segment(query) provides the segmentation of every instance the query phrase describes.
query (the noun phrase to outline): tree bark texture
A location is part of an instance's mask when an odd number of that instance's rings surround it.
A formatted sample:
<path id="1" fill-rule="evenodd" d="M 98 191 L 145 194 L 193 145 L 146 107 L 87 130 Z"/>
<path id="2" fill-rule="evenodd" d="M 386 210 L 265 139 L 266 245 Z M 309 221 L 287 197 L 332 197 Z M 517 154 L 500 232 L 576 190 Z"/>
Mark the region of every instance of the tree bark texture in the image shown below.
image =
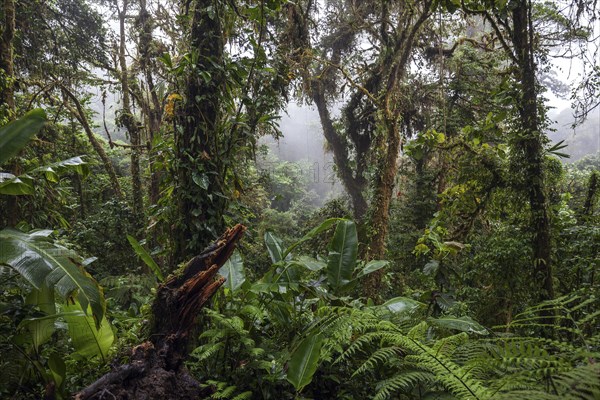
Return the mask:
<path id="1" fill-rule="evenodd" d="M 600 173 L 597 171 L 593 171 L 590 176 L 588 183 L 588 188 L 586 198 L 583 209 L 583 213 L 584 217 L 591 217 L 594 212 L 594 202 L 598 192 L 600 184 L 599 183 Z"/>
<path id="2" fill-rule="evenodd" d="M 534 35 L 531 16 L 531 4 L 529 0 L 520 0 L 513 11 L 513 22 L 514 26 L 512 40 L 518 65 L 517 77 L 522 93 L 518 108 L 523 131 L 516 143 L 517 151 L 523 155 L 525 182 L 528 191 L 531 219 L 533 262 L 534 281 L 541 282 L 539 301 L 552 299 L 554 295 L 551 255 L 551 229 L 545 190 L 543 134 L 540 130 L 540 124 L 538 110 L 538 101 L 535 75 L 536 71 L 534 56 Z"/>
<path id="3" fill-rule="evenodd" d="M 14 0 L 3 0 L 4 24 L 0 39 L 0 68 L 3 75 L 0 79 L 0 109 L 2 113 L 0 117 L 4 119 L 8 122 L 14 120 L 16 115 L 14 95 L 14 67 L 13 42 L 15 31 L 15 16 L 16 12 Z M 10 226 L 15 226 L 18 222 L 18 218 L 20 214 L 18 200 L 18 196 L 9 196 L 7 200 L 7 221 Z M 18 175 L 19 171 L 19 166 L 15 164 L 11 166 L 14 175 Z"/>
<path id="4" fill-rule="evenodd" d="M 207 397 L 210 393 L 210 389 L 203 388 L 187 371 L 184 365 L 196 332 L 196 318 L 200 310 L 226 280 L 216 274 L 231 255 L 246 228 L 239 224 L 227 231 L 200 254 L 192 259 L 179 271 L 168 278 L 158 289 L 156 297 L 152 306 L 153 318 L 149 339 L 131 350 L 130 363 L 115 368 L 111 371 L 75 395 L 76 400 L 106 399 L 129 400 L 194 400 Z"/>
<path id="5" fill-rule="evenodd" d="M 423 24 L 431 16 L 432 1 L 428 0 L 419 4 L 400 4 L 393 7 L 384 1 L 342 4 L 352 11 L 341 17 L 330 34 L 323 39 L 329 55 L 316 71 L 310 71 L 310 67 L 304 67 L 304 78 L 310 88 L 310 96 L 318 110 L 324 135 L 332 151 L 338 175 L 352 201 L 354 216 L 357 222 L 365 224 L 368 231 L 361 241 L 366 241 L 364 256 L 371 259 L 384 258 L 388 231 L 389 211 L 394 185 L 401 139 L 398 116 L 402 107 L 399 97 L 398 88 L 403 79 L 416 36 Z M 342 64 L 345 54 L 361 33 L 357 26 L 369 25 L 374 17 L 379 25 L 377 31 L 382 51 L 378 58 L 364 74 L 360 82 L 354 81 Z M 328 108 L 327 96 L 334 97 L 338 95 L 340 74 L 353 91 L 342 111 L 343 129 L 336 130 Z M 291 39 L 299 48 L 309 50 L 310 46 L 302 11 L 297 5 L 288 7 L 289 32 L 296 33 Z M 379 292 L 383 270 L 368 275 L 365 294 L 369 296 Z M 368 177 L 372 173 L 372 200 L 370 206 L 367 201 Z"/>
<path id="6" fill-rule="evenodd" d="M 158 96 L 152 72 L 152 64 L 154 56 L 151 51 L 153 26 L 153 21 L 147 9 L 146 0 L 140 0 L 140 12 L 138 22 L 140 26 L 139 43 L 140 63 L 140 67 L 144 75 L 149 98 L 147 96 L 145 101 L 141 102 L 142 107 L 142 111 L 146 117 L 147 134 L 147 144 L 150 160 L 150 173 L 149 198 L 150 204 L 154 205 L 158 203 L 159 197 L 159 176 L 156 172 L 154 166 L 155 163 L 151 153 L 152 145 L 154 138 L 159 134 L 162 117 L 161 103 Z"/>
<path id="7" fill-rule="evenodd" d="M 140 152 L 141 148 L 140 143 L 140 125 L 132 112 L 129 82 L 129 75 L 127 67 L 125 52 L 126 52 L 125 22 L 128 8 L 128 0 L 123 0 L 122 7 L 119 11 L 120 40 L 119 45 L 119 58 L 120 78 L 122 97 L 122 108 L 121 113 L 118 118 L 120 123 L 127 129 L 132 147 L 131 148 L 131 159 L 132 191 L 133 197 L 132 206 L 133 212 L 137 216 L 136 223 L 140 224 L 144 211 L 140 167 Z"/>
<path id="8" fill-rule="evenodd" d="M 14 88 L 14 70 L 13 41 L 15 33 L 15 15 L 16 13 L 14 0 L 4 0 L 3 4 L 4 24 L 0 40 L 0 67 L 3 71 L 4 76 L 2 78 L 3 82 L 0 83 L 0 101 L 6 108 L 7 118 L 9 121 L 14 119 L 15 115 Z"/>
<path id="9" fill-rule="evenodd" d="M 220 18 L 222 7 L 219 0 L 197 0 L 192 3 L 192 17 L 189 40 L 193 63 L 188 70 L 183 104 L 178 120 L 175 136 L 177 156 L 176 165 L 176 193 L 180 218 L 177 228 L 174 260 L 179 262 L 200 251 L 222 228 L 224 224 L 222 216 L 227 206 L 227 199 L 224 193 L 225 163 L 226 151 L 220 148 L 219 132 L 222 113 L 221 106 L 222 100 L 225 95 L 223 63 L 224 42 Z"/>
<path id="10" fill-rule="evenodd" d="M 348 145 L 337 132 L 334 126 L 325 97 L 325 94 L 321 82 L 313 81 L 313 101 L 317 107 L 324 136 L 331 147 L 335 164 L 337 169 L 337 174 L 351 199 L 353 210 L 353 216 L 356 221 L 362 221 L 368 209 L 368 204 L 365 195 L 365 191 L 367 187 L 367 180 L 360 173 L 354 174 L 349 164 Z"/>
<path id="11" fill-rule="evenodd" d="M 376 120 L 384 133 L 383 139 L 379 139 L 376 147 L 381 150 L 378 156 L 378 164 L 374 175 L 373 198 L 370 209 L 367 260 L 386 259 L 386 248 L 388 232 L 390 206 L 393 195 L 399 152 L 402 141 L 399 125 L 402 106 L 399 97 L 399 85 L 404 79 L 417 34 L 432 12 L 432 1 L 423 1 L 419 9 L 408 8 L 405 13 L 401 28 L 394 39 L 389 42 L 391 56 L 385 57 L 382 70 L 390 72 L 382 83 L 384 95 L 378 107 L 381 117 Z M 380 297 L 383 276 L 385 271 L 381 269 L 367 276 L 363 288 L 365 296 L 376 299 Z"/>

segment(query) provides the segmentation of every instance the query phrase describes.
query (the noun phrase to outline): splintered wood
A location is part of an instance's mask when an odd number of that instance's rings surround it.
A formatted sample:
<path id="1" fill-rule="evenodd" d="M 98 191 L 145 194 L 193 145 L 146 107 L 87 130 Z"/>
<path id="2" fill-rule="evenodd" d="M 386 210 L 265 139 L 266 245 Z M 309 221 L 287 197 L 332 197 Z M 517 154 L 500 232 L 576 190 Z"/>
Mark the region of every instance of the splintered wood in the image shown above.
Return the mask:
<path id="1" fill-rule="evenodd" d="M 222 236 L 199 255 L 190 260 L 184 267 L 172 275 L 159 287 L 152 307 L 153 321 L 148 340 L 132 349 L 129 364 L 118 366 L 92 384 L 75 395 L 75 400 L 100 399 L 154 399 L 158 400 L 197 399 L 210 395 L 210 389 L 202 388 L 199 382 L 189 375 L 183 363 L 190 350 L 190 344 L 196 332 L 196 318 L 201 309 L 225 281 L 225 278 L 217 275 L 218 271 L 230 257 L 246 228 L 239 224 L 225 232 Z"/>

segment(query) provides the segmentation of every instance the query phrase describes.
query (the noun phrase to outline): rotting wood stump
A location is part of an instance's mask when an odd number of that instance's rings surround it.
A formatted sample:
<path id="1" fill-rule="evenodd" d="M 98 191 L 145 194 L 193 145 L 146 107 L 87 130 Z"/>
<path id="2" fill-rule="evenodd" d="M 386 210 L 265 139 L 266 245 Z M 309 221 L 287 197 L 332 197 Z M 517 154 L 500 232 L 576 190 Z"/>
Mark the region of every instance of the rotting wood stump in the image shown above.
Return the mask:
<path id="1" fill-rule="evenodd" d="M 171 400 L 198 399 L 206 397 L 211 392 L 201 388 L 200 384 L 186 370 L 184 362 L 190 350 L 190 341 L 196 332 L 194 328 L 196 317 L 203 306 L 225 281 L 225 277 L 217 276 L 218 271 L 233 253 L 236 245 L 246 228 L 239 224 L 226 232 L 199 255 L 190 260 L 185 266 L 159 286 L 152 308 L 152 324 L 148 340 L 132 349 L 129 364 L 117 367 L 75 395 L 76 400 L 126 399 L 143 400 Z"/>

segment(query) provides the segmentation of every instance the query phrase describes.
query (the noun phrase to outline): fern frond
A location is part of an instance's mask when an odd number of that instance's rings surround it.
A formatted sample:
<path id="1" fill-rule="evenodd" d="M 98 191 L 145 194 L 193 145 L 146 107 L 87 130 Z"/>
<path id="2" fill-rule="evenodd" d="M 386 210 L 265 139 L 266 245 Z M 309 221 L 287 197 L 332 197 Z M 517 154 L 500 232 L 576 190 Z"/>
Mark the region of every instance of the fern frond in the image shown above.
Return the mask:
<path id="1" fill-rule="evenodd" d="M 392 360 L 402 354 L 401 348 L 394 346 L 391 347 L 386 347 L 380 348 L 373 352 L 369 358 L 353 373 L 352 377 L 362 374 L 366 372 L 375 370 L 379 365 L 384 365 Z"/>
<path id="2" fill-rule="evenodd" d="M 558 394 L 565 396 L 565 398 L 568 396 L 579 399 L 600 399 L 600 364 L 589 364 L 575 368 L 570 371 L 562 373 L 554 377 L 554 385 L 556 386 Z"/>
<path id="3" fill-rule="evenodd" d="M 252 397 L 252 392 L 248 391 L 246 391 L 234 397 L 232 400 L 244 400 L 251 399 Z"/>
<path id="4" fill-rule="evenodd" d="M 388 379 L 382 381 L 378 383 L 376 388 L 377 392 L 373 399 L 374 400 L 384 400 L 390 398 L 393 393 L 401 390 L 407 392 L 411 390 L 419 384 L 426 386 L 430 385 L 431 383 L 435 381 L 435 376 L 428 372 L 415 370 L 413 371 L 403 371 L 396 375 Z"/>
<path id="5" fill-rule="evenodd" d="M 201 362 L 210 359 L 223 349 L 224 344 L 221 342 L 216 343 L 210 343 L 200 346 L 193 350 L 191 354 L 192 357 L 198 361 L 196 362 Z"/>

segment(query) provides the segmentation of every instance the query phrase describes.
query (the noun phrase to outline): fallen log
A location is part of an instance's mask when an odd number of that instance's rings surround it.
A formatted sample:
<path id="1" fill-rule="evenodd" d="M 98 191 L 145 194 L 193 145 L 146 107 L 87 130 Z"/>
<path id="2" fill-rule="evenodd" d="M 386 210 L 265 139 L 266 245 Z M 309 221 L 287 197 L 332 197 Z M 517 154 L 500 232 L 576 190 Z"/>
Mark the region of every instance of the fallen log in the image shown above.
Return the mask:
<path id="1" fill-rule="evenodd" d="M 119 366 L 76 394 L 75 400 L 131 399 L 136 400 L 175 400 L 200 399 L 210 395 L 210 389 L 204 389 L 186 370 L 184 362 L 190 350 L 190 342 L 196 333 L 195 325 L 196 317 L 204 305 L 225 281 L 225 277 L 217 276 L 218 271 L 231 255 L 246 228 L 239 224 L 224 233 L 221 237 L 159 286 L 152 308 L 152 319 L 150 333 L 148 340 L 132 349 L 129 364 Z"/>

